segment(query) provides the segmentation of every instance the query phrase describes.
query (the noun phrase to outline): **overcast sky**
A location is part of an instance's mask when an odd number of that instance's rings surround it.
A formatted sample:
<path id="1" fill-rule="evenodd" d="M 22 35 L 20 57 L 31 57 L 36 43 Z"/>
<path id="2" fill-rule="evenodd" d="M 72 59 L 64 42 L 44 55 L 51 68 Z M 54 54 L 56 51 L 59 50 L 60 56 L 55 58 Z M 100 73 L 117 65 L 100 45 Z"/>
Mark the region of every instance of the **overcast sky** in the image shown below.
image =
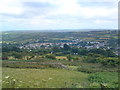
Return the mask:
<path id="1" fill-rule="evenodd" d="M 2 25 L 1 30 L 44 30 L 71 29 L 117 29 L 118 27 L 118 0 L 0 0 L 0 18 L 1 16 L 0 22 Z"/>

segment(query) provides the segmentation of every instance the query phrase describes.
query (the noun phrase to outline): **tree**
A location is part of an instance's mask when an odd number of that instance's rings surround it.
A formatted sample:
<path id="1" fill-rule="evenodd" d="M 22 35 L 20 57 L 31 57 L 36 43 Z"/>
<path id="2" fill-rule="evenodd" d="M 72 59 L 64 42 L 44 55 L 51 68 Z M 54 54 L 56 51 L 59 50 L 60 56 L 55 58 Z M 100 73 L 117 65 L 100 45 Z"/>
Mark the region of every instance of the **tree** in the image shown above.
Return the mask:
<path id="1" fill-rule="evenodd" d="M 67 51 L 71 49 L 69 45 L 65 44 L 64 44 L 63 48 L 65 48 L 63 49 Z"/>
<path id="2" fill-rule="evenodd" d="M 107 51 L 108 58 L 109 57 L 115 57 L 116 56 L 110 49 L 105 51 Z"/>
<path id="3" fill-rule="evenodd" d="M 79 49 L 78 51 L 78 48 L 73 47 L 72 49 L 71 47 L 71 52 L 74 53 L 78 53 Z"/>
<path id="4" fill-rule="evenodd" d="M 70 62 L 72 60 L 72 56 L 70 55 L 68 55 L 67 58 Z"/>
<path id="5" fill-rule="evenodd" d="M 102 55 L 107 56 L 107 52 L 103 49 L 92 49 L 88 52 L 91 53 L 93 53 Z"/>
<path id="6" fill-rule="evenodd" d="M 67 55 L 67 58 L 69 61 L 78 60 L 78 57 L 71 55 Z"/>
<path id="7" fill-rule="evenodd" d="M 10 51 L 20 52 L 21 51 L 20 48 L 16 47 L 2 47 L 2 52 L 12 52 Z"/>
<path id="8" fill-rule="evenodd" d="M 20 52 L 21 51 L 20 48 L 16 47 L 12 47 L 12 51 Z"/>
<path id="9" fill-rule="evenodd" d="M 88 53 L 89 52 L 85 49 L 80 49 L 78 52 L 79 55 L 87 55 Z"/>
<path id="10" fill-rule="evenodd" d="M 60 52 L 60 48 L 55 46 L 55 47 L 52 48 L 53 53 Z"/>
<path id="11" fill-rule="evenodd" d="M 104 65 L 117 66 L 120 64 L 120 62 L 118 58 L 114 57 L 107 57 L 105 58 L 100 58 L 101 63 Z"/>

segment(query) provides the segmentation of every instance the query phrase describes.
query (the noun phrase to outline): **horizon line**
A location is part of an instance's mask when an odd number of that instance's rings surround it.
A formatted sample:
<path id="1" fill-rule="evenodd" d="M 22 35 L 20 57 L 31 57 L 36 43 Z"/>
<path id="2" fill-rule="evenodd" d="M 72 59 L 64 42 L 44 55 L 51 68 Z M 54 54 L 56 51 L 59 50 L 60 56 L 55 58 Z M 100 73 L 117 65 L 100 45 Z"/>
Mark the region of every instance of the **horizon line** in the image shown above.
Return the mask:
<path id="1" fill-rule="evenodd" d="M 88 31 L 93 30 L 119 30 L 117 29 L 42 29 L 44 30 L 40 29 L 28 29 L 22 30 L 24 29 L 20 30 L 22 29 L 18 30 L 19 29 L 15 30 L 0 30 L 1 31 L 51 31 L 49 30 L 54 31 L 61 31 L 66 30 L 67 31 L 78 30 L 76 31 L 80 30 L 84 30 Z"/>

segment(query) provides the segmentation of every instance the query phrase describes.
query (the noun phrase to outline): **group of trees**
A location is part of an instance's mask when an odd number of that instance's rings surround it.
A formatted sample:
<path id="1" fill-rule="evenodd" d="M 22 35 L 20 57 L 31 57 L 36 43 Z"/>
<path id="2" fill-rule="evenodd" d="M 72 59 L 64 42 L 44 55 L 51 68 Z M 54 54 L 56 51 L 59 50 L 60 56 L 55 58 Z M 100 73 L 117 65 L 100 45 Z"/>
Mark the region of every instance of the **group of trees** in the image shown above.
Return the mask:
<path id="1" fill-rule="evenodd" d="M 69 54 L 73 55 L 76 54 L 81 56 L 85 56 L 91 54 L 89 53 L 98 54 L 108 57 L 115 57 L 116 56 L 113 52 L 112 50 L 108 49 L 107 50 L 99 48 L 100 49 L 96 49 L 98 48 L 90 49 L 91 50 L 84 48 L 70 47 L 69 45 L 65 44 L 64 44 L 63 48 L 57 47 L 53 47 L 52 50 L 54 54 L 64 55 Z"/>
<path id="2" fill-rule="evenodd" d="M 64 45 L 63 47 L 58 47 L 56 46 L 52 48 L 48 49 L 35 49 L 31 50 L 27 49 L 21 49 L 17 47 L 3 47 L 2 50 L 3 53 L 2 58 L 4 60 L 8 59 L 9 56 L 12 56 L 17 59 L 23 59 L 23 57 L 28 56 L 33 56 L 33 57 L 37 55 L 38 56 L 43 55 L 45 59 L 46 58 L 51 59 L 56 59 L 56 56 L 66 56 L 69 61 L 79 60 L 79 58 L 77 58 L 82 56 L 84 56 L 87 58 L 84 58 L 84 61 L 90 63 L 102 63 L 104 65 L 109 65 L 107 64 L 115 66 L 119 64 L 119 62 L 116 56 L 113 52 L 112 50 L 108 49 L 107 50 L 99 48 L 100 49 L 93 48 L 95 49 L 87 49 L 83 48 L 71 47 L 69 45 L 65 44 Z M 75 57 L 77 56 L 79 56 L 77 57 Z"/>
<path id="3" fill-rule="evenodd" d="M 85 56 L 90 54 L 90 53 L 102 55 L 108 57 L 115 57 L 116 56 L 113 52 L 112 50 L 108 49 L 107 50 L 99 48 L 98 50 L 97 48 L 91 49 L 82 48 L 72 47 L 68 46 L 70 45 L 64 44 L 63 49 L 62 47 L 54 46 L 53 48 L 47 49 L 42 49 L 44 48 L 40 49 L 38 49 L 28 50 L 30 49 L 26 50 L 28 49 L 24 50 L 26 49 L 21 49 L 17 47 L 4 47 L 2 48 L 2 52 L 6 52 L 9 53 L 13 52 L 17 52 L 20 53 L 18 52 L 22 53 L 23 52 L 35 54 L 42 55 L 51 53 L 59 56 L 62 55 L 60 56 L 71 54 L 72 55 L 76 54 L 81 56 Z"/>
<path id="4" fill-rule="evenodd" d="M 21 49 L 15 46 L 10 46 L 8 47 L 7 45 L 6 47 L 2 47 L 2 52 L 13 52 L 11 51 L 20 52 L 21 50 Z"/>
<path id="5" fill-rule="evenodd" d="M 119 59 L 117 58 L 119 57 L 107 57 L 97 54 L 91 54 L 89 55 L 85 57 L 84 57 L 83 61 L 89 63 L 100 63 L 105 66 L 118 66 L 120 63 Z"/>

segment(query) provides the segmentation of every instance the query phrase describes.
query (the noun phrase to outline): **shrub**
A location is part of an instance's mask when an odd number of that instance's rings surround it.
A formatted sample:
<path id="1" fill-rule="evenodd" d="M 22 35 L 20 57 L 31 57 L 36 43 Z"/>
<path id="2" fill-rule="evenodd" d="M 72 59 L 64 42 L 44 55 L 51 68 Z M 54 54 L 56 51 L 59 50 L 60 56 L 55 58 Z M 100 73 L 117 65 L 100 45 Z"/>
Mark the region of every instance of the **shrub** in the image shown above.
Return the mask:
<path id="1" fill-rule="evenodd" d="M 56 59 L 56 56 L 52 54 L 48 54 L 44 57 L 52 59 Z"/>
<path id="2" fill-rule="evenodd" d="M 120 62 L 118 58 L 108 57 L 110 58 L 105 58 L 101 59 L 101 63 L 104 65 L 117 66 L 118 66 Z"/>
<path id="3" fill-rule="evenodd" d="M 88 56 L 88 57 L 84 59 L 84 62 L 91 63 L 99 63 L 100 62 L 99 58 L 95 57 Z"/>
<path id="4" fill-rule="evenodd" d="M 94 73 L 95 71 L 90 68 L 86 68 L 85 66 L 80 66 L 82 67 L 78 67 L 77 70 L 78 71 L 88 73 Z"/>

